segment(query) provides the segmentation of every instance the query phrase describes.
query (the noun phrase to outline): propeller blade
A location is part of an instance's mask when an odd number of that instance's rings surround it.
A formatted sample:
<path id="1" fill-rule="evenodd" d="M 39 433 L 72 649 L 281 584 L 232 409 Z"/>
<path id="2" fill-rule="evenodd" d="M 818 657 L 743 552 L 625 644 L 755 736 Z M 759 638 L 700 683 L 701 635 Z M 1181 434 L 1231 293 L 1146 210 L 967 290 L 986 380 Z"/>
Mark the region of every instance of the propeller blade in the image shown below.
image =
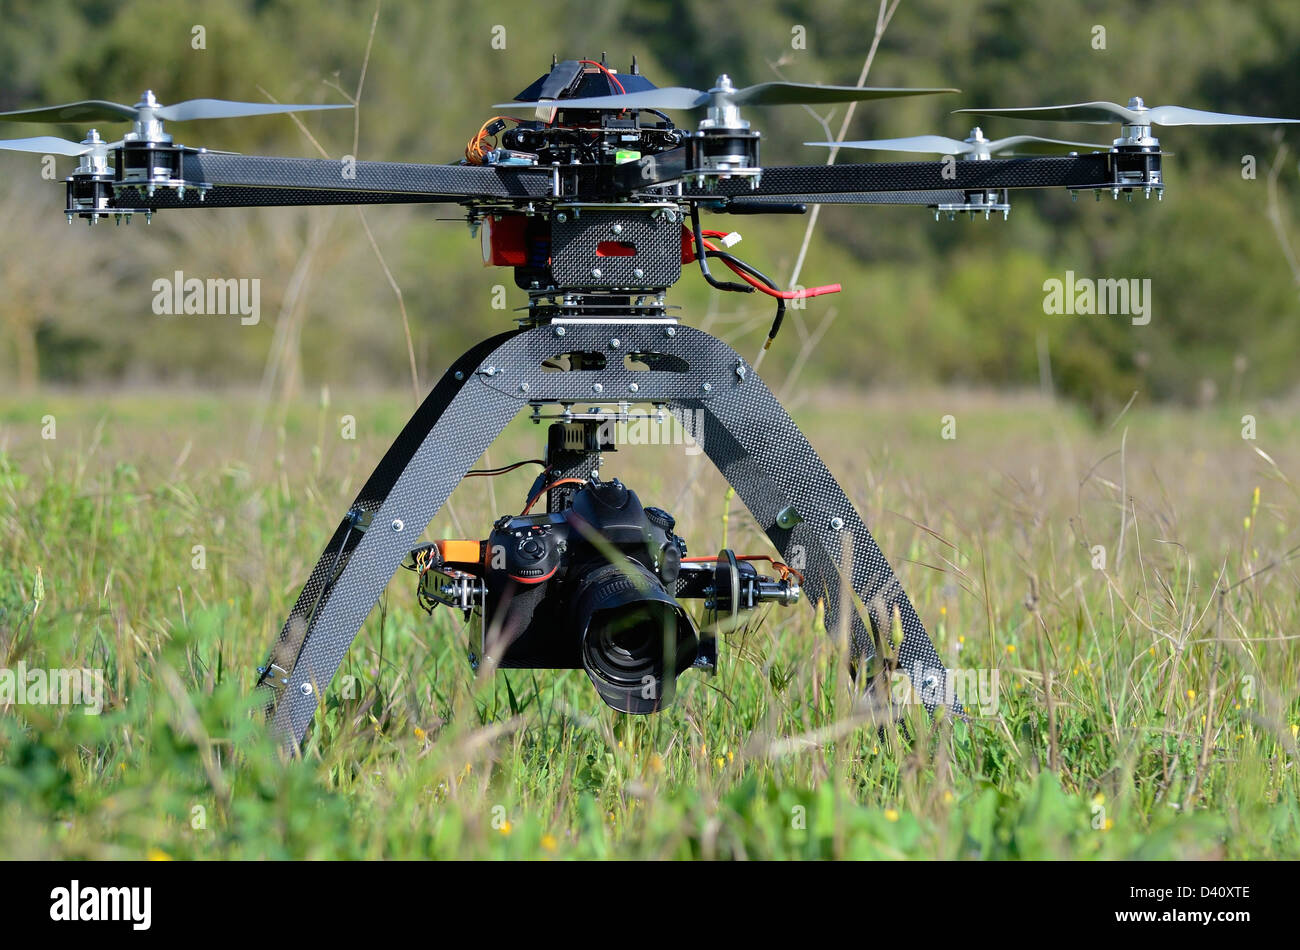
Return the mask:
<path id="1" fill-rule="evenodd" d="M 880 88 L 824 85 L 784 82 L 767 82 L 738 89 L 730 98 L 738 105 L 784 105 L 836 103 L 944 93 L 955 93 L 960 90 L 949 88 Z"/>
<path id="2" fill-rule="evenodd" d="M 534 103 L 539 106 L 551 106 L 562 109 L 620 110 L 629 109 L 687 110 L 708 103 L 708 95 L 698 90 L 684 87 L 665 87 L 627 94 L 570 99 L 542 100 Z M 495 104 L 493 108 L 505 109 L 518 107 L 521 102 Z"/>
<path id="3" fill-rule="evenodd" d="M 999 109 L 959 109 L 954 112 L 959 113 L 1048 121 L 1074 122 L 1094 124 L 1112 124 L 1118 122 L 1142 125 L 1141 113 L 1111 102 L 1099 101 L 1055 106 Z"/>
<path id="4" fill-rule="evenodd" d="M 922 135 L 910 137 L 880 140 L 847 141 L 842 143 L 826 142 L 806 142 L 804 145 L 874 150 L 950 154 L 964 154 L 973 150 L 973 146 L 963 141 L 936 135 Z"/>
<path id="5" fill-rule="evenodd" d="M 1199 125 L 1206 126 L 1256 124 L 1287 124 L 1300 122 L 1298 119 L 1261 117 L 1211 112 L 1175 106 L 1159 106 L 1151 109 L 1145 114 L 1149 123 L 1165 126 Z"/>
<path id="6" fill-rule="evenodd" d="M 1145 109 L 1132 109 L 1109 102 L 1089 102 L 1058 106 L 1000 109 L 963 109 L 954 111 L 961 113 L 1047 121 L 1077 122 L 1095 124 L 1112 124 L 1120 121 L 1125 124 L 1170 126 L 1191 125 L 1215 126 L 1221 125 L 1268 124 L 1287 124 L 1300 122 L 1296 119 L 1248 116 L 1213 112 L 1166 105 Z"/>
<path id="7" fill-rule="evenodd" d="M 1050 139 L 1031 135 L 1017 135 L 989 141 L 989 154 L 1008 152 L 1027 154 L 1058 155 L 1080 150 L 1101 151 L 1108 151 L 1110 146 L 1101 144 Z"/>
<path id="8" fill-rule="evenodd" d="M 245 117 L 285 113 L 354 108 L 349 104 L 305 105 L 301 104 L 253 103 L 212 99 L 195 99 L 156 108 L 155 115 L 160 119 L 174 121 Z"/>
<path id="9" fill-rule="evenodd" d="M 0 140 L 0 149 L 45 154 L 55 154 L 67 156 L 79 156 L 91 151 L 94 147 L 51 136 L 38 136 L 36 137 L 5 140 Z"/>
<path id="10" fill-rule="evenodd" d="M 44 123 L 67 123 L 93 121 L 121 121 L 134 119 L 136 111 L 133 107 L 102 100 L 87 100 L 48 107 L 0 113 L 0 120 L 21 122 Z"/>

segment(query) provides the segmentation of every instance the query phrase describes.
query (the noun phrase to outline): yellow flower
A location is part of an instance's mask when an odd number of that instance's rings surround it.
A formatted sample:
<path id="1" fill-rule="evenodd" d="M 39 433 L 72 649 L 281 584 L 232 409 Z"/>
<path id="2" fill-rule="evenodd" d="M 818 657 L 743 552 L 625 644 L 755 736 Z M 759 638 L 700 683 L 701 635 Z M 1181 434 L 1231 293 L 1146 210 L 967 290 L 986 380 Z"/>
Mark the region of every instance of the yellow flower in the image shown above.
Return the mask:
<path id="1" fill-rule="evenodd" d="M 542 836 L 540 843 L 542 848 L 548 851 L 554 852 L 558 845 L 557 839 L 549 833 Z"/>
<path id="2" fill-rule="evenodd" d="M 1105 800 L 1105 796 L 1103 792 L 1099 792 L 1094 795 L 1092 800 L 1095 805 L 1100 806 L 1104 805 Z"/>
<path id="3" fill-rule="evenodd" d="M 719 768 L 725 767 L 726 763 L 726 759 L 720 756 L 716 758 L 716 763 Z"/>
<path id="4" fill-rule="evenodd" d="M 1295 724 L 1291 724 L 1290 729 L 1293 739 L 1297 738 L 1298 733 L 1300 733 L 1300 725 Z"/>
<path id="5" fill-rule="evenodd" d="M 1155 656 L 1156 652 L 1156 650 L 1154 646 L 1153 646 L 1149 648 L 1149 653 L 1151 656 Z"/>
<path id="6" fill-rule="evenodd" d="M 1195 700 L 1196 696 L 1196 692 L 1192 689 L 1188 689 L 1186 692 L 1186 695 L 1189 700 Z"/>
<path id="7" fill-rule="evenodd" d="M 1016 648 L 1014 644 L 1008 644 L 1006 648 L 1007 653 L 1014 653 Z"/>
<path id="8" fill-rule="evenodd" d="M 664 763 L 661 757 L 657 752 L 650 757 L 650 766 L 653 771 L 660 773 L 664 771 Z"/>
<path id="9" fill-rule="evenodd" d="M 958 642 L 964 644 L 965 640 L 965 639 L 964 635 L 959 635 L 958 640 Z"/>
<path id="10" fill-rule="evenodd" d="M 951 803 L 954 799 L 952 792 L 945 790 L 943 797 L 943 801 L 946 803 Z"/>
<path id="11" fill-rule="evenodd" d="M 891 822 L 897 822 L 900 816 L 898 811 L 894 809 L 888 809 L 883 813 L 886 819 Z"/>
<path id="12" fill-rule="evenodd" d="M 1110 817 L 1106 818 L 1104 823 L 1103 830 L 1108 831 L 1112 829 L 1114 825 L 1114 820 Z"/>
<path id="13" fill-rule="evenodd" d="M 624 743 L 621 739 L 617 743 L 617 747 L 620 749 L 624 748 Z"/>
<path id="14" fill-rule="evenodd" d="M 502 835 L 508 835 L 512 832 L 513 827 L 510 821 L 506 820 L 497 828 Z"/>
<path id="15" fill-rule="evenodd" d="M 423 729 L 418 726 L 414 728 L 414 734 L 418 741 L 424 741 L 426 734 Z"/>
<path id="16" fill-rule="evenodd" d="M 147 854 L 147 859 L 151 861 L 172 861 L 173 859 L 168 853 L 157 847 L 149 847 Z"/>
<path id="17" fill-rule="evenodd" d="M 941 616 L 946 616 L 947 612 L 946 606 L 941 606 L 939 612 Z"/>
<path id="18" fill-rule="evenodd" d="M 728 751 L 727 756 L 729 761 L 734 761 L 735 756 L 733 751 Z"/>

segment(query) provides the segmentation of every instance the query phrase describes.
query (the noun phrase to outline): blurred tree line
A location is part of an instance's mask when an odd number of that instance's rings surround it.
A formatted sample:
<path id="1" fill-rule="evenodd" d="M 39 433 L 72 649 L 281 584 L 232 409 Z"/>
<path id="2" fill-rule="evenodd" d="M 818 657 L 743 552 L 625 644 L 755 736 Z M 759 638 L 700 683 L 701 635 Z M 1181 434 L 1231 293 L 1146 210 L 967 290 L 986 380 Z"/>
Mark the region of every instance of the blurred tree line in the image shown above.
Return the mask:
<path id="1" fill-rule="evenodd" d="M 1169 194 L 1163 202 L 1072 201 L 1061 191 L 1013 195 L 1011 220 L 935 222 L 925 209 L 824 207 L 800 283 L 842 282 L 846 291 L 796 310 L 762 369 L 779 380 L 796 365 L 802 380 L 898 385 L 920 382 L 1038 386 L 1049 372 L 1055 389 L 1099 407 L 1125 402 L 1134 389 L 1159 400 L 1276 394 L 1294 386 L 1300 327 L 1292 233 L 1299 176 L 1294 131 L 1263 128 L 1160 130 Z M 510 313 L 491 310 L 492 286 L 506 285 L 511 308 L 525 303 L 506 270 L 487 270 L 453 205 L 356 209 L 258 209 L 168 213 L 118 229 L 64 224 L 61 185 L 43 180 L 41 156 L 3 153 L 0 163 L 0 376 L 10 390 L 47 383 L 257 385 L 282 395 L 320 384 L 410 386 L 406 333 L 385 265 L 401 290 L 422 388 L 471 340 L 509 325 Z M 207 122 L 171 126 L 178 142 L 249 152 L 338 157 L 454 162 L 493 102 L 509 98 L 560 58 L 599 57 L 624 70 L 633 55 L 656 84 L 707 87 L 724 70 L 741 84 L 775 79 L 853 84 L 872 41 L 878 8 L 860 0 L 687 0 L 466 4 L 440 0 L 383 0 L 356 116 L 343 112 Z M 962 94 L 862 104 L 850 128 L 850 139 L 933 133 L 965 138 L 972 122 L 951 109 L 1144 97 L 1148 103 L 1300 117 L 1300 5 L 1289 0 L 1012 3 L 902 0 L 874 59 L 869 85 L 955 85 Z M 343 102 L 358 90 L 375 0 L 0 0 L 0 111 L 93 97 L 132 102 L 148 87 L 164 102 L 207 96 L 264 101 Z M 261 322 L 245 327 L 237 318 L 154 315 L 152 281 L 178 270 L 186 275 L 261 278 Z M 1045 315 L 1043 282 L 1069 270 L 1086 277 L 1151 278 L 1152 320 L 1144 327 L 1121 317 Z M 771 316 L 763 300 L 714 295 L 689 271 L 671 295 L 688 319 L 756 355 Z M 826 154 L 800 143 L 827 137 L 816 115 L 789 107 L 752 111 L 768 163 L 816 163 Z M 789 277 L 804 233 L 803 219 L 723 219 L 744 232 L 743 255 L 783 282 Z M 1099 126 L 1029 124 L 990 119 L 981 123 L 991 138 L 1022 131 L 1107 144 L 1118 130 Z M 86 128 L 7 124 L 0 134 L 84 136 Z M 900 157 L 845 152 L 840 160 Z M 833 131 L 843 112 L 826 111 Z"/>

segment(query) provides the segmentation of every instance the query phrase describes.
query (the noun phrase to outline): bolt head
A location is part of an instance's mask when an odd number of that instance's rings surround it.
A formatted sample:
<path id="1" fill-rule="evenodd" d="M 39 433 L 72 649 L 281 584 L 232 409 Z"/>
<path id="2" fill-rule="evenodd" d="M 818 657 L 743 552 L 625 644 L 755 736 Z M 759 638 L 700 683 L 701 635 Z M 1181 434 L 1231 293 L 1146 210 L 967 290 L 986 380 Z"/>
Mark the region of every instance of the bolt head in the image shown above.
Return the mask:
<path id="1" fill-rule="evenodd" d="M 394 519 L 390 526 L 395 533 L 401 533 L 404 529 L 404 522 L 400 519 Z"/>
<path id="2" fill-rule="evenodd" d="M 711 392 L 713 387 L 711 383 L 705 382 L 702 386 L 703 391 L 707 392 Z"/>
<path id="3" fill-rule="evenodd" d="M 843 519 L 837 516 L 837 517 L 832 518 L 830 524 L 832 529 L 837 531 L 841 530 L 845 527 L 845 523 Z"/>
<path id="4" fill-rule="evenodd" d="M 312 695 L 313 689 L 311 682 L 305 682 L 300 685 L 299 690 L 304 697 Z"/>
<path id="5" fill-rule="evenodd" d="M 618 338 L 610 338 L 609 345 L 613 348 L 618 348 L 621 344 L 621 340 Z"/>
<path id="6" fill-rule="evenodd" d="M 666 335 L 671 338 L 675 336 L 677 331 L 676 327 L 670 326 L 666 328 Z"/>
<path id="7" fill-rule="evenodd" d="M 639 384 L 634 382 L 629 384 L 628 389 L 632 392 L 639 392 Z"/>
<path id="8" fill-rule="evenodd" d="M 603 392 L 603 384 L 599 383 L 594 383 L 592 387 L 593 392 L 598 393 Z"/>
<path id="9" fill-rule="evenodd" d="M 591 272 L 591 276 L 598 279 L 602 277 L 602 272 L 600 268 L 593 268 Z"/>
<path id="10" fill-rule="evenodd" d="M 566 328 L 563 326 L 556 326 L 555 329 L 555 335 L 559 337 L 565 336 L 567 332 Z"/>

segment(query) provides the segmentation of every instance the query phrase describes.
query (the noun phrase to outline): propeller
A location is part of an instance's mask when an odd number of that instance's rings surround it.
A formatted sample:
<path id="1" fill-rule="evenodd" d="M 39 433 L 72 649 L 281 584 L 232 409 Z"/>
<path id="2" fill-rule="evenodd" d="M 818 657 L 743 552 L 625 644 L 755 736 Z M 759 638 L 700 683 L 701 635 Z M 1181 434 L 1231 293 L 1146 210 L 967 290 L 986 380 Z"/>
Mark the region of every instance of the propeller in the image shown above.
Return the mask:
<path id="1" fill-rule="evenodd" d="M 211 99 L 194 99 L 170 105 L 159 105 L 151 90 L 146 92 L 134 107 L 103 100 L 86 100 L 48 107 L 0 113 L 0 120 L 23 122 L 46 122 L 65 123 L 91 121 L 139 121 L 151 118 L 174 121 L 243 117 L 282 113 L 352 108 L 349 104 L 310 105 L 300 104 L 253 103 Z"/>
<path id="2" fill-rule="evenodd" d="M 986 139 L 981 129 L 976 126 L 965 141 L 937 135 L 924 135 L 892 139 L 836 142 L 808 142 L 803 144 L 811 146 L 960 155 L 973 159 L 987 159 L 996 154 L 1030 154 L 1045 155 L 1064 154 L 1085 149 L 1107 151 L 1111 146 L 1090 143 L 1051 139 L 1030 135 L 1018 135 L 992 140 Z"/>
<path id="3" fill-rule="evenodd" d="M 737 89 L 726 74 L 718 77 L 716 86 L 707 91 L 684 87 L 666 87 L 619 95 L 541 101 L 565 109 L 617 110 L 688 110 L 708 106 L 718 109 L 746 105 L 811 105 L 957 92 L 950 88 L 881 88 L 821 85 L 789 82 L 766 82 Z M 497 104 L 493 108 L 515 108 L 519 102 Z"/>
<path id="4" fill-rule="evenodd" d="M 86 100 L 48 107 L 0 113 L 0 121 L 67 123 L 89 121 L 131 121 L 134 127 L 125 140 L 141 142 L 169 144 L 173 140 L 163 129 L 163 122 L 242 117 L 295 112 L 353 108 L 348 104 L 310 105 L 300 104 L 252 103 L 212 99 L 194 99 L 170 105 L 159 104 L 152 91 L 147 90 L 133 107 L 105 100 Z"/>
<path id="5" fill-rule="evenodd" d="M 105 143 L 100 140 L 97 131 L 91 130 L 90 136 L 82 144 L 52 136 L 42 136 L 5 140 L 0 140 L 0 149 L 7 150 L 78 157 L 102 149 L 106 150 L 122 143 Z"/>
<path id="6" fill-rule="evenodd" d="M 1088 102 L 1055 106 L 999 109 L 960 109 L 955 112 L 1046 121 L 1058 121 L 1094 124 L 1110 124 L 1118 122 L 1130 126 L 1178 126 L 1191 125 L 1210 126 L 1297 123 L 1299 119 L 1262 117 L 1213 112 L 1170 105 L 1147 107 L 1139 96 L 1130 99 L 1127 107 L 1106 101 Z"/>

